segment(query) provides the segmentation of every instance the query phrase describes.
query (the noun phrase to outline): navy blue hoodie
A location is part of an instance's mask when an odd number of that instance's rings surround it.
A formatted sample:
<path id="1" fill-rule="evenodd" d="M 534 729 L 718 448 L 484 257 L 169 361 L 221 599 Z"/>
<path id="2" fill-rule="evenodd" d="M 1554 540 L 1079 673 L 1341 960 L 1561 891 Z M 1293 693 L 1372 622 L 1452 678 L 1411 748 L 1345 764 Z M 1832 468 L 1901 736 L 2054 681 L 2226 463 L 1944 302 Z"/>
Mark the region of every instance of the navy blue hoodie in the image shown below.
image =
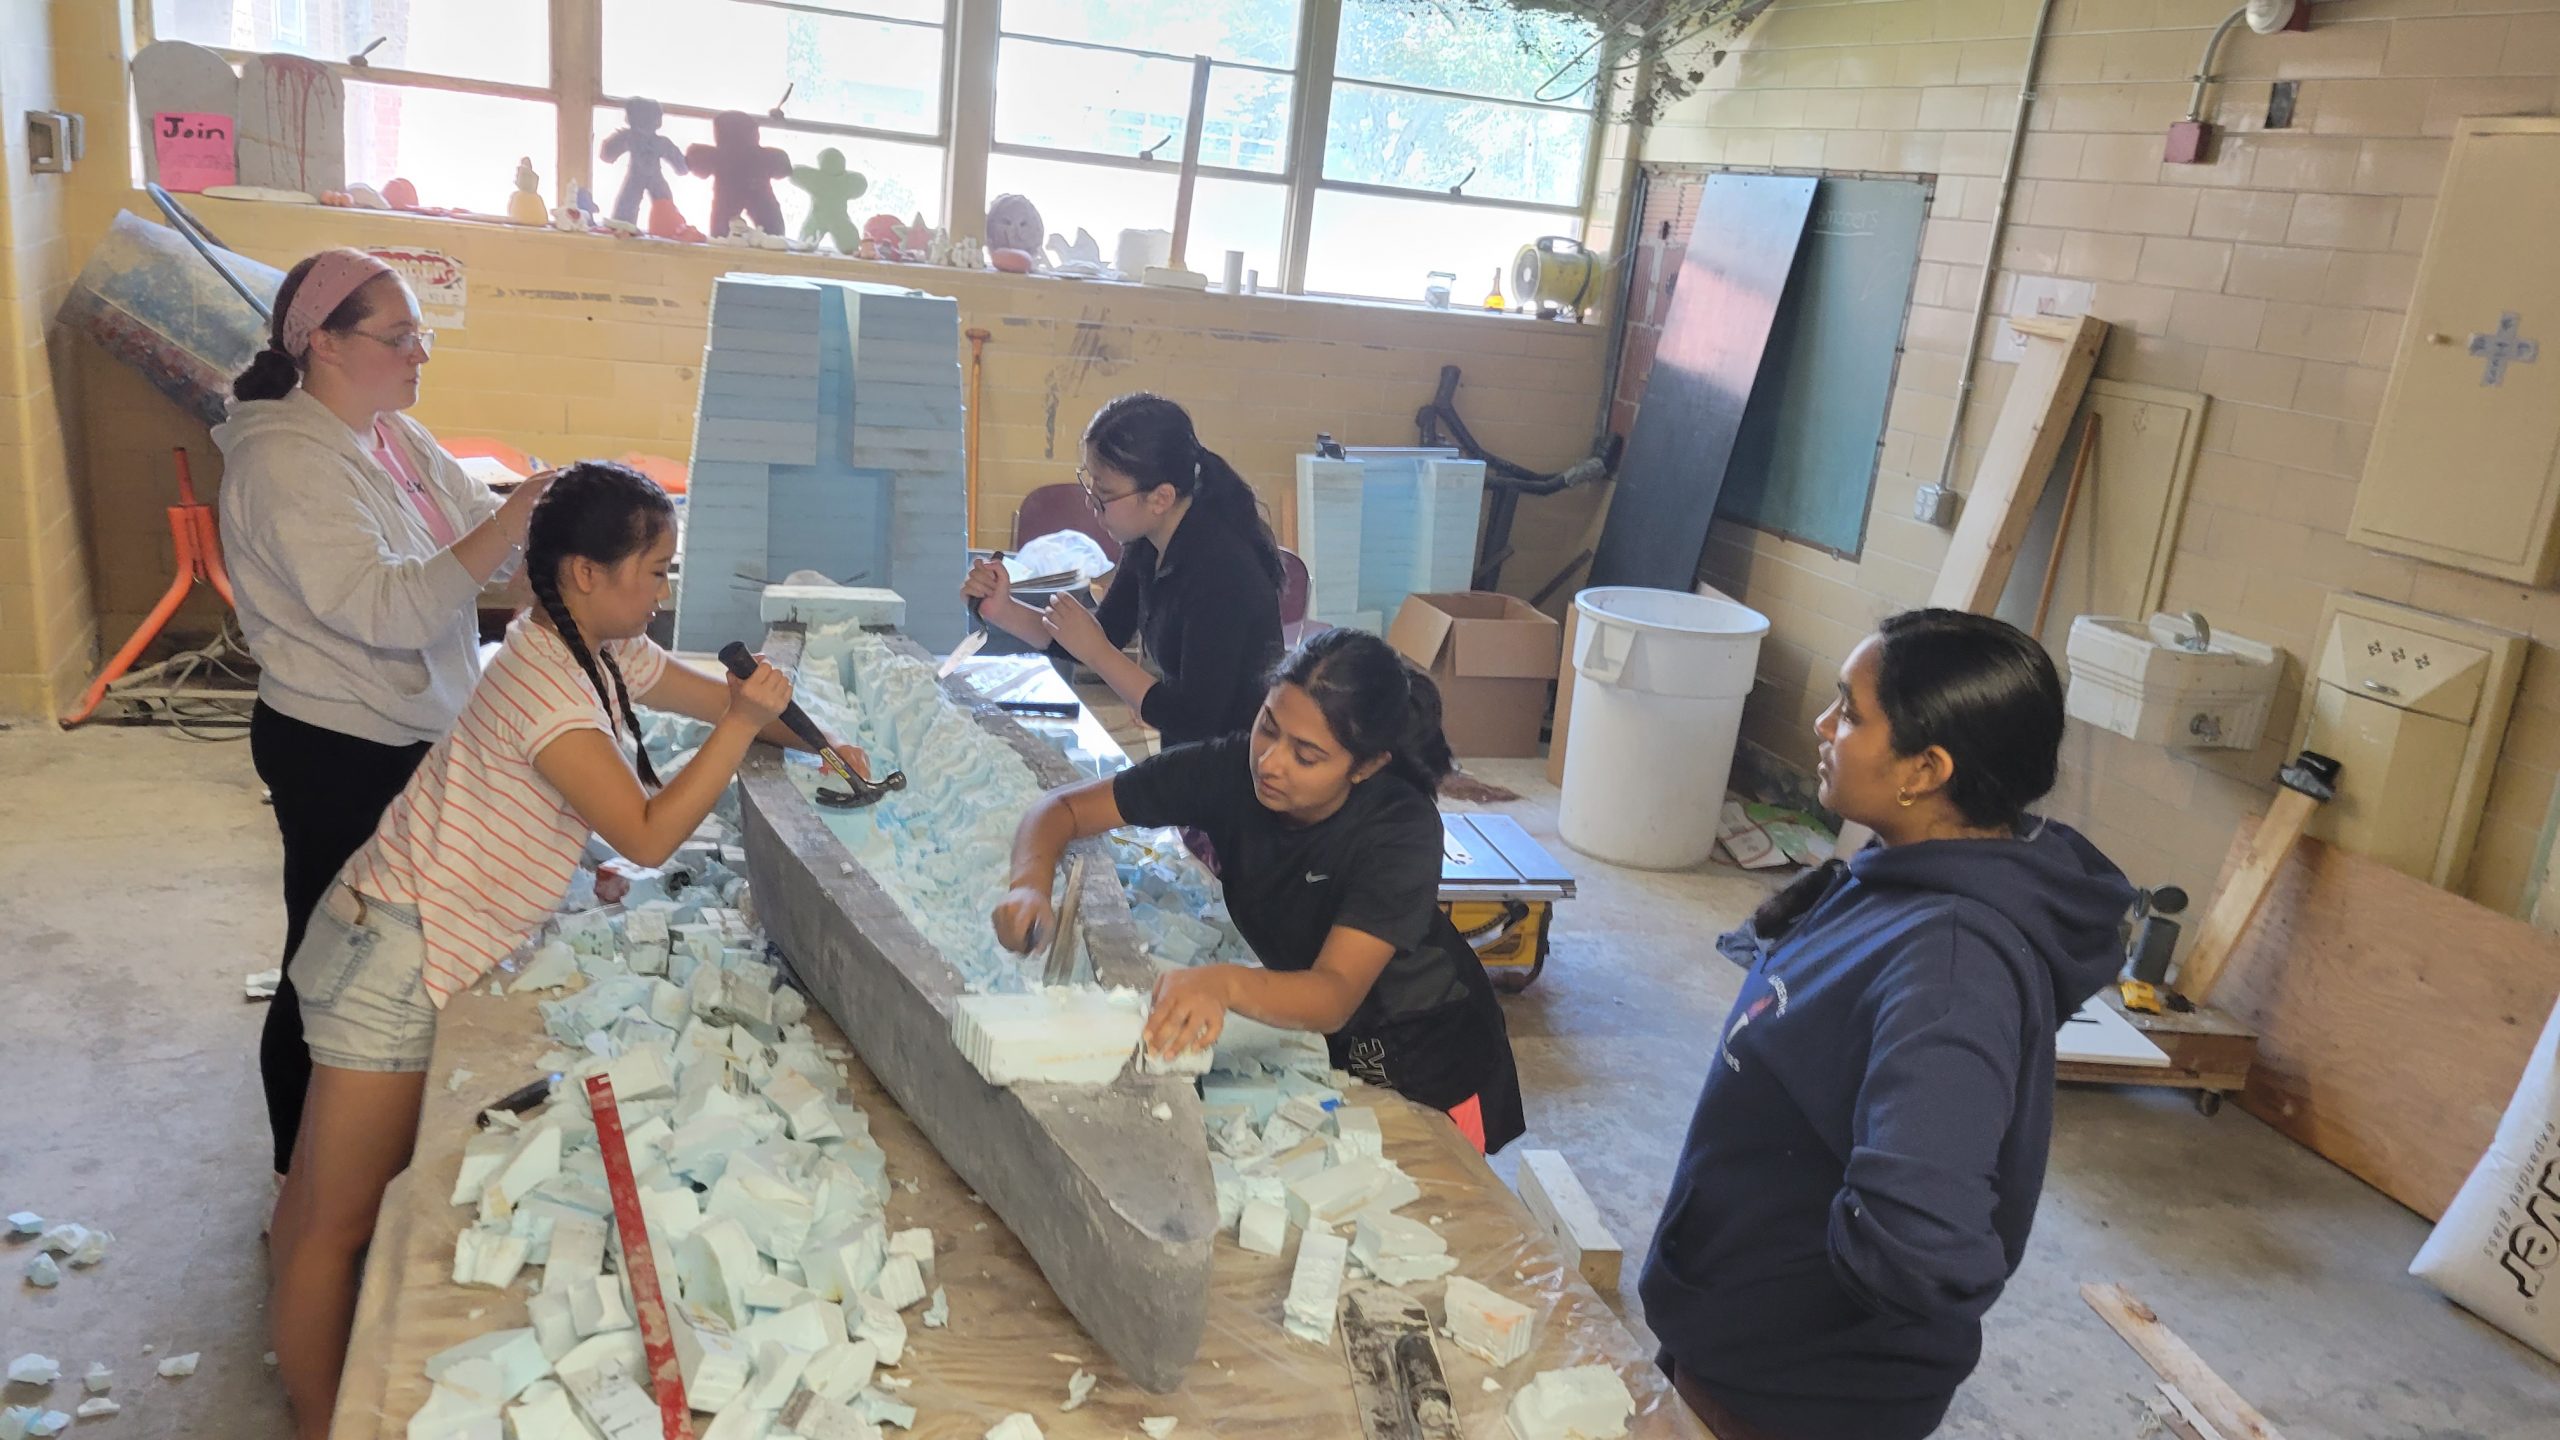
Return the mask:
<path id="1" fill-rule="evenodd" d="M 2090 842 L 2061 824 L 2030 820 L 2019 839 L 1938 841 L 1872 849 L 1801 880 L 1795 923 L 1770 936 L 1749 924 L 1718 942 L 1749 973 L 1715 1050 L 1639 1291 L 1668 1360 L 1743 1420 L 1790 1440 L 1915 1440 L 1932 1432 L 1980 1354 L 1980 1321 L 2021 1259 L 2048 1161 L 2056 1027 L 2118 970 L 2117 923 L 2133 898 L 2129 882 Z"/>

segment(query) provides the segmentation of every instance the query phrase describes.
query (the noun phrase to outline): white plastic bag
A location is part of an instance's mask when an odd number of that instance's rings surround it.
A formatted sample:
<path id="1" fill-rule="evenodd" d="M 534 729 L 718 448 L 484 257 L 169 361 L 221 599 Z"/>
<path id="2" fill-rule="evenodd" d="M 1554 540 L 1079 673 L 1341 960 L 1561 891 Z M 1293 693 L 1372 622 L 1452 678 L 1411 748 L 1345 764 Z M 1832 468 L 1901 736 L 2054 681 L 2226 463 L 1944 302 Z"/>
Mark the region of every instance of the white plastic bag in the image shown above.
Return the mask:
<path id="1" fill-rule="evenodd" d="M 2554 1007 L 2490 1146 L 2409 1268 L 2452 1300 L 2553 1359 L 2560 1360 L 2560 1006 Z"/>

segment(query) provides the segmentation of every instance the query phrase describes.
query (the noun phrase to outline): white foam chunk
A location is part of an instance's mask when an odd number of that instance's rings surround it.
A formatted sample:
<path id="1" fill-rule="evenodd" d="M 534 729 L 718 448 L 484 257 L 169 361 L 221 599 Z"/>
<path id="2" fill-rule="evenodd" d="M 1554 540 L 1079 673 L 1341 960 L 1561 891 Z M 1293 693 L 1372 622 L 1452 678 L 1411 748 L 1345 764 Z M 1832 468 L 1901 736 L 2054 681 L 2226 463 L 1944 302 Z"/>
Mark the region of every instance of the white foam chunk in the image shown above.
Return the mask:
<path id="1" fill-rule="evenodd" d="M 890 1236 L 887 1249 L 890 1256 L 905 1256 L 914 1260 L 923 1276 L 929 1280 L 933 1273 L 935 1254 L 935 1242 L 931 1229 L 924 1227 L 914 1227 L 896 1232 Z"/>
<path id="2" fill-rule="evenodd" d="M 812 1357 L 801 1375 L 801 1385 L 832 1402 L 848 1405 L 869 1385 L 878 1363 L 878 1351 L 869 1341 L 839 1340 Z"/>
<path id="3" fill-rule="evenodd" d="M 1152 1440 L 1168 1440 L 1178 1427 L 1179 1419 L 1173 1416 L 1151 1416 L 1141 1418 L 1140 1429 Z"/>
<path id="4" fill-rule="evenodd" d="M 551 1374 L 552 1362 L 544 1353 L 533 1328 L 497 1331 L 448 1348 L 427 1360 L 425 1370 L 428 1379 L 496 1405 L 513 1401 L 531 1385 Z"/>
<path id="5" fill-rule="evenodd" d="M 927 1291 L 921 1269 L 911 1255 L 893 1254 L 885 1262 L 875 1282 L 874 1292 L 881 1301 L 895 1310 L 902 1311 L 924 1301 Z"/>
<path id="6" fill-rule="evenodd" d="M 452 1277 L 456 1285 L 503 1288 L 512 1283 L 527 1261 L 529 1242 L 525 1237 L 485 1226 L 475 1226 L 462 1230 L 457 1238 Z"/>
<path id="7" fill-rule="evenodd" d="M 823 1298 L 847 1302 L 871 1290 L 886 1257 L 886 1236 L 878 1219 L 861 1219 L 848 1224 L 817 1240 L 798 1257 L 809 1286 Z"/>
<path id="8" fill-rule="evenodd" d="M 1383 1153 L 1383 1137 L 1375 1111 L 1367 1107 L 1343 1106 L 1334 1111 L 1331 1120 L 1335 1137 L 1330 1148 L 1337 1164 L 1359 1157 L 1380 1157 Z"/>
<path id="9" fill-rule="evenodd" d="M 647 1044 L 628 1050 L 606 1066 L 605 1073 L 612 1087 L 617 1106 L 627 1106 L 650 1100 L 671 1097 L 676 1093 L 672 1044 Z"/>
<path id="10" fill-rule="evenodd" d="M 591 1282 L 601 1274 L 608 1236 L 603 1221 L 581 1216 L 562 1216 L 553 1222 L 542 1287 L 544 1291 L 572 1291 Z"/>
<path id="11" fill-rule="evenodd" d="M 538 1341 L 547 1357 L 556 1362 L 575 1348 L 580 1338 L 575 1326 L 574 1312 L 567 1290 L 542 1292 L 528 1301 L 528 1315 Z"/>
<path id="12" fill-rule="evenodd" d="M 1456 1258 L 1448 1254 L 1445 1238 L 1423 1222 L 1389 1212 L 1363 1211 L 1355 1220 L 1352 1253 L 1368 1271 L 1390 1285 L 1407 1285 L 1449 1274 L 1455 1267 Z"/>
<path id="13" fill-rule="evenodd" d="M 1378 1198 L 1388 1179 L 1381 1161 L 1359 1160 L 1316 1173 L 1289 1185 L 1289 1219 L 1298 1226 L 1329 1225 L 1346 1220 Z"/>
<path id="14" fill-rule="evenodd" d="M 551 989 L 565 986 L 578 975 L 577 953 L 571 946 L 555 939 L 539 946 L 519 971 L 516 986 L 519 991 L 529 989 Z"/>
<path id="15" fill-rule="evenodd" d="M 563 1152 L 563 1134 L 559 1125 L 546 1123 L 527 1130 L 482 1191 L 480 1217 L 483 1224 L 502 1223 L 510 1217 L 515 1206 L 535 1189 L 559 1174 Z"/>
<path id="16" fill-rule="evenodd" d="M 879 1364 L 894 1367 L 901 1363 L 908 1333 L 904 1320 L 897 1310 L 872 1297 L 864 1296 L 853 1302 L 854 1309 L 848 1310 L 849 1332 L 856 1341 L 868 1341 L 874 1348 Z"/>
<path id="17" fill-rule="evenodd" d="M 555 1382 L 542 1380 L 529 1388 L 519 1400 L 506 1410 L 506 1419 L 515 1440 L 593 1440 L 594 1433 L 577 1412 L 565 1389 Z"/>
<path id="18" fill-rule="evenodd" d="M 1024 1083 L 1099 1085 L 1115 1080 L 1135 1052 L 1145 1019 L 1145 998 L 1132 989 L 1101 990 L 1054 987 L 1027 994 L 961 995 L 952 1009 L 953 1042 L 990 1083 L 1007 1086 Z"/>
<path id="19" fill-rule="evenodd" d="M 568 1290 L 575 1331 L 581 1339 L 603 1333 L 630 1328 L 636 1323 L 625 1300 L 622 1277 L 615 1275 L 598 1275 Z"/>
<path id="20" fill-rule="evenodd" d="M 1533 1312 L 1526 1306 L 1513 1301 L 1466 1277 L 1451 1277 L 1445 1295 L 1447 1331 L 1456 1345 L 1497 1365 L 1511 1364 L 1527 1353 L 1532 1342 Z"/>
<path id="21" fill-rule="evenodd" d="M 739 1330 L 739 1337 L 754 1347 L 761 1358 L 764 1348 L 773 1344 L 799 1354 L 815 1354 L 831 1346 L 847 1333 L 847 1318 L 843 1307 L 833 1302 L 811 1299 L 790 1309 L 761 1317 Z M 766 1368 L 759 1359 L 759 1369 Z"/>
<path id="22" fill-rule="evenodd" d="M 753 1241 L 735 1220 L 723 1217 L 707 1220 L 676 1245 L 681 1294 L 734 1328 L 745 1319 L 744 1288 L 761 1271 Z"/>
<path id="23" fill-rule="evenodd" d="M 1238 1243 L 1243 1249 L 1275 1257 L 1283 1252 L 1288 1228 L 1288 1211 L 1266 1199 L 1247 1202 L 1240 1213 Z"/>
<path id="24" fill-rule="evenodd" d="M 985 1440 L 1045 1440 L 1044 1434 L 1033 1416 L 1019 1411 L 1007 1415 L 994 1426 L 985 1432 Z"/>
<path id="25" fill-rule="evenodd" d="M 1587 1365 L 1544 1372 L 1516 1393 L 1505 1417 L 1516 1440 L 1614 1440 L 1625 1435 L 1636 1404 L 1617 1370 L 1605 1365 Z"/>
<path id="26" fill-rule="evenodd" d="M 1291 1334 L 1317 1344 L 1330 1343 L 1349 1245 L 1340 1236 L 1314 1231 L 1303 1232 L 1290 1288 L 1284 1307 L 1284 1324 Z"/>
<path id="27" fill-rule="evenodd" d="M 680 1303 L 670 1308 L 670 1328 L 689 1404 L 696 1409 L 715 1413 L 736 1401 L 748 1385 L 753 1369 L 752 1348 L 735 1336 L 726 1325 L 695 1304 Z"/>

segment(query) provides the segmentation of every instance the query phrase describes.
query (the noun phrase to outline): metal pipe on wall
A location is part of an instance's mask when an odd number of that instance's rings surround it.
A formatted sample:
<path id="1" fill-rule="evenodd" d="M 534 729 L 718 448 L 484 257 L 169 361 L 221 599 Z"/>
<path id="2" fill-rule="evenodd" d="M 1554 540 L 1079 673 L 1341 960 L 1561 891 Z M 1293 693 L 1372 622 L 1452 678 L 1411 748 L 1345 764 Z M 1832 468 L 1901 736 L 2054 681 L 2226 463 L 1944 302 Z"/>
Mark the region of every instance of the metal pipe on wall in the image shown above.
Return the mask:
<path id="1" fill-rule="evenodd" d="M 1982 328 L 1991 306 L 1993 274 L 2014 195 L 2021 152 L 2036 91 L 2035 82 L 2055 0 L 2041 0 L 2033 28 L 1973 308 L 1956 392 L 1950 431 L 1945 444 L 1935 485 L 1949 488 L 1957 457 L 1962 427 L 1980 361 Z"/>

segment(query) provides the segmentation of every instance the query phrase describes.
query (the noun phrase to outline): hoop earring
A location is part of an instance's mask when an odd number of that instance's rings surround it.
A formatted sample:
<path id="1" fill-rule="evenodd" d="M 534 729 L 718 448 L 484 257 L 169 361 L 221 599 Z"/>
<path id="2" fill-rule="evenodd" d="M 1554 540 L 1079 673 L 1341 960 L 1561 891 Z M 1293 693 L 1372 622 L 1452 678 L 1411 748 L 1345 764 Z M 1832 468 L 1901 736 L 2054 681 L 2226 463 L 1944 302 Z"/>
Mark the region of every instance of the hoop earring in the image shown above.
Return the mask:
<path id="1" fill-rule="evenodd" d="M 1897 800 L 1899 805 L 1904 808 L 1909 808 L 1916 802 L 1906 786 L 1897 791 Z"/>

